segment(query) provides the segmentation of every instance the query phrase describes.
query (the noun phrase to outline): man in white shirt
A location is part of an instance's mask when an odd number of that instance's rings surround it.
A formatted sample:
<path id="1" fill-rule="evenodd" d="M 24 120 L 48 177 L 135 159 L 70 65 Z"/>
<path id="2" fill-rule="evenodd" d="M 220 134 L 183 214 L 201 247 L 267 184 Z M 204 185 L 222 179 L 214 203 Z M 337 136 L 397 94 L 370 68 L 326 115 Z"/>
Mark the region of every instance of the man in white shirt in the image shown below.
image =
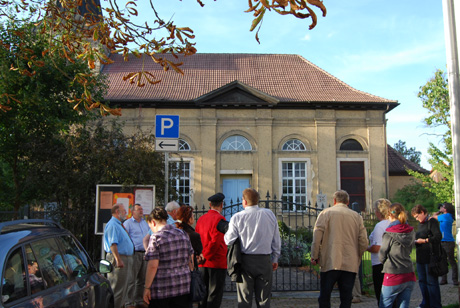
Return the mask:
<path id="1" fill-rule="evenodd" d="M 272 284 L 272 272 L 278 268 L 278 259 L 280 255 L 281 243 L 277 219 L 271 210 L 263 208 L 259 208 L 258 204 L 260 197 L 258 192 L 251 188 L 243 190 L 243 195 L 242 202 L 244 210 L 236 214 L 231 218 L 228 230 L 225 234 L 224 239 L 227 245 L 233 244 L 239 236 L 241 242 L 242 262 L 242 283 L 237 283 L 238 308 L 251 307 L 253 295 L 254 293 L 256 302 L 258 307 L 270 307 L 270 299 Z"/>
<path id="2" fill-rule="evenodd" d="M 125 307 L 129 308 L 137 306 L 143 306 L 143 294 L 145 279 L 146 267 L 147 263 L 144 259 L 145 250 L 143 244 L 143 239 L 148 233 L 150 229 L 147 223 L 144 219 L 143 207 L 139 204 L 133 205 L 132 217 L 126 220 L 123 224 L 130 237 L 133 242 L 135 251 L 133 257 L 133 262 L 132 269 L 128 281 L 127 300 L 125 304 Z"/>

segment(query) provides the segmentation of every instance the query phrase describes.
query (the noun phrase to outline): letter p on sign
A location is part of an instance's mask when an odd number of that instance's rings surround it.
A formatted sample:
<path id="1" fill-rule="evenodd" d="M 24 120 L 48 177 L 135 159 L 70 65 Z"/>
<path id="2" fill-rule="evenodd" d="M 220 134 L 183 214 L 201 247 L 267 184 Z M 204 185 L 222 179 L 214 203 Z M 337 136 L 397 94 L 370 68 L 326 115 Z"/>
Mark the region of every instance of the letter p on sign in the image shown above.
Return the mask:
<path id="1" fill-rule="evenodd" d="M 179 138 L 179 116 L 177 115 L 156 115 L 155 124 L 155 132 L 156 138 Z"/>

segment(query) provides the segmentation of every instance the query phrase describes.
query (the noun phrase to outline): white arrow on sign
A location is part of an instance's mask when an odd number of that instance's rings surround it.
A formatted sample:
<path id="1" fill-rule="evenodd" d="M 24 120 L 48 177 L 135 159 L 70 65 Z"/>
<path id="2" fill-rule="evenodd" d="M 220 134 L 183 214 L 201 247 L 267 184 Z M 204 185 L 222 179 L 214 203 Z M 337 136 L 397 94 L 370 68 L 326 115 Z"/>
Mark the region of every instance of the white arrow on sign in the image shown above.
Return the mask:
<path id="1" fill-rule="evenodd" d="M 156 139 L 155 142 L 155 147 L 156 151 L 169 151 L 173 152 L 178 151 L 178 139 Z"/>

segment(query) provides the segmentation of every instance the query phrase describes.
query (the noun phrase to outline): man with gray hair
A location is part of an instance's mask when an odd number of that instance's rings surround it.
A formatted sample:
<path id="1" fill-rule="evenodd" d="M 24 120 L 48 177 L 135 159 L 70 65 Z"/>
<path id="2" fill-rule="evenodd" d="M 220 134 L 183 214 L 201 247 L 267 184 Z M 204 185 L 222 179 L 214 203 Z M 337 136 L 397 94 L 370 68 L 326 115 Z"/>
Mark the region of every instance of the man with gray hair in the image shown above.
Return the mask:
<path id="1" fill-rule="evenodd" d="M 176 222 L 176 216 L 177 212 L 180 207 L 180 205 L 175 201 L 171 201 L 166 205 L 165 210 L 167 211 L 168 215 L 167 224 L 172 224 L 173 226 Z"/>
<path id="2" fill-rule="evenodd" d="M 368 244 L 367 234 L 364 226 L 362 217 L 356 212 L 352 210 L 348 207 L 349 201 L 349 194 L 345 191 L 341 190 L 334 193 L 333 198 L 334 206 L 323 210 L 317 218 L 314 229 L 313 240 L 311 250 L 311 261 L 312 265 L 320 264 L 321 269 L 320 278 L 320 294 L 318 299 L 319 307 L 331 307 L 330 303 L 331 293 L 335 283 L 338 283 L 341 303 L 340 307 L 344 308 L 351 307 L 352 301 L 352 291 L 362 255 L 366 251 Z"/>

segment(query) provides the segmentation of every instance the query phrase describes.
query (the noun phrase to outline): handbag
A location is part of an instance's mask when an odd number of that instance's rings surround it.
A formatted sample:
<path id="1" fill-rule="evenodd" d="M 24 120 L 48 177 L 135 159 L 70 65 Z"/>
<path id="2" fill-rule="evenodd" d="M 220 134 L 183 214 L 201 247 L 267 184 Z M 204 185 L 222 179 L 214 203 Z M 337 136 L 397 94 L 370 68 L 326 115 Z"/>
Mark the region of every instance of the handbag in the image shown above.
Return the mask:
<path id="1" fill-rule="evenodd" d="M 207 289 L 200 272 L 196 269 L 194 269 L 191 273 L 190 295 L 192 303 L 193 302 L 198 302 L 204 300 L 207 294 Z"/>
<path id="2" fill-rule="evenodd" d="M 204 300 L 207 295 L 207 287 L 202 277 L 201 273 L 200 273 L 196 264 L 196 256 L 194 255 L 192 260 L 193 264 L 193 269 L 191 272 L 190 294 L 191 303 L 192 302 L 198 302 Z"/>
<path id="3" fill-rule="evenodd" d="M 437 277 L 445 275 L 448 273 L 448 268 L 447 255 L 445 251 L 441 246 L 440 244 L 437 245 L 439 249 L 439 253 L 435 252 L 433 252 L 432 246 L 430 243 L 430 261 L 428 270 L 429 274 L 435 277 Z"/>

